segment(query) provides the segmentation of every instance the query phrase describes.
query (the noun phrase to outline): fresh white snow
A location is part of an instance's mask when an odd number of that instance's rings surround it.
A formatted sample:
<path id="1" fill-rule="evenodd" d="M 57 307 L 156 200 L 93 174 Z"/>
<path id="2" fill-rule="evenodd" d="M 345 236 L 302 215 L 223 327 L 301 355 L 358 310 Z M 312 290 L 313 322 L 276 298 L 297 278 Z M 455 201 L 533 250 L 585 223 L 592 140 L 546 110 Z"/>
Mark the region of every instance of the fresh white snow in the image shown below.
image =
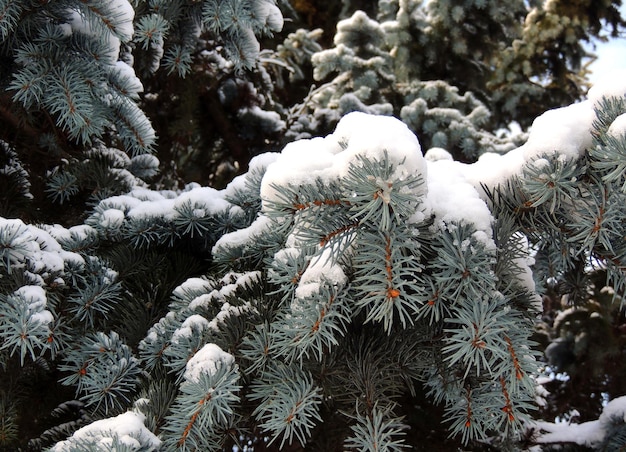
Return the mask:
<path id="1" fill-rule="evenodd" d="M 221 248 L 228 248 L 236 246 L 241 246 L 257 237 L 261 237 L 264 233 L 269 233 L 274 225 L 270 218 L 266 216 L 259 216 L 249 227 L 231 232 L 223 235 L 216 243 L 213 248 L 213 254 L 218 254 Z"/>
<path id="2" fill-rule="evenodd" d="M 343 117 L 332 134 L 327 137 L 296 141 L 287 145 L 280 154 L 272 153 L 255 157 L 250 164 L 251 170 L 267 168 L 261 184 L 262 212 L 249 227 L 223 235 L 214 246 L 213 252 L 218 253 L 227 247 L 244 246 L 276 227 L 275 220 L 267 216 L 268 209 L 278 199 L 276 187 L 290 185 L 295 187 L 314 183 L 318 179 L 327 182 L 337 182 L 347 176 L 351 165 L 358 164 L 361 157 L 380 160 L 386 156 L 396 170 L 390 179 L 401 180 L 411 176 L 420 176 L 425 182 L 414 190 L 416 213 L 409 221 L 418 222 L 431 215 L 435 217 L 435 227 L 443 231 L 463 222 L 475 228 L 473 237 L 489 249 L 494 249 L 492 225 L 494 220 L 487 205 L 481 183 L 491 189 L 520 173 L 526 165 L 546 165 L 545 155 L 555 155 L 564 162 L 578 159 L 591 144 L 591 132 L 596 108 L 602 96 L 624 96 L 626 92 L 626 72 L 610 76 L 590 90 L 588 99 L 569 106 L 548 111 L 534 121 L 527 142 L 506 154 L 486 153 L 474 164 L 455 162 L 444 148 L 431 149 L 424 158 L 417 137 L 397 118 L 354 112 Z M 228 202 L 228 197 L 247 188 L 245 177 L 238 177 L 223 191 L 191 184 L 182 192 L 159 192 L 138 188 L 127 195 L 114 197 L 103 201 L 89 220 L 89 226 L 66 229 L 56 226 L 48 231 L 25 225 L 19 220 L 0 219 L 0 226 L 14 231 L 17 250 L 9 258 L 11 265 L 25 267 L 33 276 L 34 284 L 22 287 L 16 295 L 29 304 L 32 320 L 43 323 L 52 321 L 52 314 L 46 308 L 46 295 L 43 286 L 43 275 L 62 273 L 67 262 L 84 262 L 81 256 L 63 251 L 57 240 L 90 234 L 99 227 L 105 230 L 120 230 L 126 220 L 160 217 L 172 221 L 184 207 L 191 206 L 195 215 L 202 217 L 231 209 L 235 213 L 241 213 L 240 208 Z M 251 308 L 249 304 L 234 306 L 225 301 L 237 288 L 261 278 L 259 272 L 226 275 L 218 288 L 211 281 L 192 277 L 176 289 L 173 294 L 181 299 L 190 293 L 194 295 L 189 305 L 191 313 L 172 334 L 172 341 L 208 330 L 216 330 L 230 315 L 238 315 Z M 557 424 L 542 422 L 535 424 L 542 431 L 538 441 L 544 443 L 567 441 L 592 447 L 600 443 L 606 434 L 609 419 L 619 418 L 625 421 L 626 396 L 609 402 L 599 420 L 580 424 Z M 99 435 L 100 444 L 109 444 L 113 434 L 130 445 L 145 444 L 157 448 L 158 439 L 146 431 L 140 415 L 130 413 L 96 422 L 76 432 L 72 438 Z M 300 278 L 294 303 L 318 291 L 323 284 L 346 285 L 347 277 L 342 267 L 330 258 L 330 250 L 320 247 L 319 256 L 312 260 Z M 201 373 L 214 374 L 220 366 L 235 366 L 235 357 L 210 342 L 200 349 L 187 363 L 184 374 L 186 381 L 197 381 Z M 530 290 L 535 289 L 531 271 L 532 259 L 529 254 L 515 263 L 523 270 L 519 278 Z M 287 247 L 276 254 L 277 261 L 298 254 L 298 230 L 287 239 Z M 217 301 L 222 304 L 218 313 L 211 320 L 192 312 Z M 622 136 L 626 131 L 626 115 L 621 115 L 611 126 L 609 133 Z M 263 11 L 270 27 L 279 26 L 272 7 Z M 86 26 L 80 17 L 73 17 L 72 30 L 77 31 Z M 52 449 L 59 451 L 70 445 L 71 438 Z M 528 241 L 520 235 L 520 247 L 528 252 Z M 125 67 L 119 67 L 130 78 L 133 74 Z M 124 11 L 126 0 L 115 3 Z M 156 339 L 154 329 L 148 339 Z"/>
<path id="3" fill-rule="evenodd" d="M 209 326 L 209 322 L 202 316 L 197 314 L 193 314 L 185 319 L 181 325 L 173 334 L 171 340 L 172 343 L 177 343 L 182 338 L 187 338 L 191 337 L 195 334 L 200 336 Z"/>
<path id="4" fill-rule="evenodd" d="M 359 156 L 371 159 L 383 160 L 383 151 L 386 151 L 390 163 L 396 167 L 394 177 L 403 178 L 410 174 L 420 174 L 425 176 L 427 171 L 426 162 L 421 153 L 420 145 L 416 137 L 404 123 L 392 117 L 370 115 L 359 112 L 353 112 L 343 117 L 337 126 L 334 133 L 324 138 L 318 137 L 312 139 L 293 142 L 288 144 L 274 163 L 268 166 L 261 185 L 261 197 L 264 204 L 276 200 L 275 186 L 313 184 L 317 178 L 327 181 L 337 180 L 347 175 L 350 163 L 356 163 Z"/>
<path id="5" fill-rule="evenodd" d="M 93 447 L 103 450 L 110 450 L 114 440 L 126 446 L 131 450 L 154 451 L 159 448 L 161 441 L 151 432 L 144 425 L 145 416 L 140 413 L 129 411 L 115 417 L 99 420 L 79 429 L 69 439 L 57 443 L 50 450 L 54 452 L 69 452 L 77 450 L 86 443 L 93 445 Z"/>
<path id="6" fill-rule="evenodd" d="M 224 351 L 216 344 L 210 343 L 203 346 L 187 363 L 184 375 L 184 379 L 188 381 L 198 381 L 201 373 L 206 373 L 210 375 L 214 375 L 218 368 L 225 366 L 229 368 L 233 366 L 235 362 L 234 356 Z"/>
<path id="7" fill-rule="evenodd" d="M 541 432 L 536 440 L 538 444 L 563 443 L 573 443 L 584 446 L 592 447 L 597 447 L 601 444 L 609 430 L 611 424 L 618 422 L 622 423 L 626 423 L 626 396 L 622 396 L 608 402 L 598 420 L 586 422 L 579 424 L 541 422 L 534 423 L 530 426 Z"/>
<path id="8" fill-rule="evenodd" d="M 337 286 L 342 287 L 348 282 L 348 278 L 345 273 L 342 267 L 336 263 L 332 256 L 332 250 L 326 247 L 319 256 L 315 257 L 310 263 L 301 277 L 295 292 L 296 298 L 305 298 L 319 292 L 320 287 L 327 282 L 329 282 Z"/>
<path id="9" fill-rule="evenodd" d="M 199 292 L 203 292 L 210 291 L 212 286 L 211 282 L 203 278 L 194 277 L 188 279 L 179 286 L 173 292 L 174 296 L 180 297 L 184 297 L 186 293 L 193 292 L 191 293 Z"/>
<path id="10" fill-rule="evenodd" d="M 51 312 L 46 309 L 47 301 L 45 290 L 39 286 L 32 286 L 29 285 L 18 288 L 13 294 L 23 303 L 28 307 L 27 312 L 32 323 L 47 325 L 53 321 L 53 316 Z"/>
<path id="11" fill-rule="evenodd" d="M 618 139 L 626 136 L 626 112 L 616 118 L 610 126 L 607 133 Z"/>

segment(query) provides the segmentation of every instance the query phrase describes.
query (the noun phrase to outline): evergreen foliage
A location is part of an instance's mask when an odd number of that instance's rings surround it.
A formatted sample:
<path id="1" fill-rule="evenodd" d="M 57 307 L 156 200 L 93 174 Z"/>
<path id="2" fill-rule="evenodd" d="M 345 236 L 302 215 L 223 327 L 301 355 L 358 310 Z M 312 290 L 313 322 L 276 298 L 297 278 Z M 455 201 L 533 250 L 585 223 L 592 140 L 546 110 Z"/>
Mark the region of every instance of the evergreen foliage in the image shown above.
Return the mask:
<path id="1" fill-rule="evenodd" d="M 392 450 L 428 448 L 483 450 L 546 450 L 573 445 L 613 451 L 626 445 L 623 295 L 626 288 L 626 163 L 626 84 L 617 75 L 588 91 L 585 43 L 623 28 L 619 1 L 593 2 L 467 0 L 348 2 L 249 0 L 67 0 L 52 2 L 0 0 L 0 447 L 7 450 Z"/>

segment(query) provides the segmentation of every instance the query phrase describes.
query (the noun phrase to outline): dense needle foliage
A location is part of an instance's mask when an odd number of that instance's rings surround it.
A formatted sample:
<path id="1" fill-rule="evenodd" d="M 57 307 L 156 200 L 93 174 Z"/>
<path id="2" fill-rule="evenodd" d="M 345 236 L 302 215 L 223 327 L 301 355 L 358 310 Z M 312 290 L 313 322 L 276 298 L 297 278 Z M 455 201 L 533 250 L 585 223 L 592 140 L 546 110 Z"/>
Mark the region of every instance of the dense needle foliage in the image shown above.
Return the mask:
<path id="1" fill-rule="evenodd" d="M 0 448 L 11 450 L 249 450 L 522 450 L 528 447 L 616 450 L 626 445 L 626 341 L 622 300 L 626 284 L 626 85 L 619 74 L 589 90 L 587 64 L 593 42 L 622 31 L 621 1 L 381 0 L 377 2 L 310 0 L 0 0 Z"/>

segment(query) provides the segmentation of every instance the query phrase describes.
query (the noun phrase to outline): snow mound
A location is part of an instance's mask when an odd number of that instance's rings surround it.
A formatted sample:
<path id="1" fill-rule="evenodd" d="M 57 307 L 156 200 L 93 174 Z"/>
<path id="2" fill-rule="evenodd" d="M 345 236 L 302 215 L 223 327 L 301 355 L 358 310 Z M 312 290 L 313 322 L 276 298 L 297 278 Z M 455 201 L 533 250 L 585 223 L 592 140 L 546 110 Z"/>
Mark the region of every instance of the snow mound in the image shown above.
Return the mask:
<path id="1" fill-rule="evenodd" d="M 202 373 L 213 375 L 217 372 L 218 368 L 225 366 L 229 368 L 233 366 L 235 362 L 234 356 L 224 351 L 216 344 L 210 343 L 205 345 L 188 361 L 184 375 L 184 379 L 188 381 L 198 381 Z"/>
<path id="2" fill-rule="evenodd" d="M 99 420 L 79 429 L 67 440 L 59 442 L 50 449 L 54 452 L 68 452 L 92 446 L 96 450 L 113 450 L 114 445 L 124 446 L 129 450 L 153 451 L 159 448 L 161 441 L 145 427 L 144 422 L 145 418 L 142 414 L 130 411 L 115 417 Z"/>
<path id="3" fill-rule="evenodd" d="M 390 164 L 396 167 L 394 177 L 403 178 L 410 174 L 420 174 L 425 176 L 427 172 L 426 161 L 422 155 L 420 145 L 416 137 L 403 122 L 393 117 L 371 115 L 360 112 L 353 112 L 343 117 L 338 124 L 334 133 L 324 138 L 316 138 L 289 143 L 278 157 L 275 162 L 269 165 L 263 179 L 261 187 L 261 195 L 264 205 L 276 199 L 276 186 L 294 186 L 314 184 L 316 179 L 331 181 L 340 179 L 348 174 L 351 163 L 355 163 L 360 157 L 376 160 L 382 160 L 385 151 Z"/>

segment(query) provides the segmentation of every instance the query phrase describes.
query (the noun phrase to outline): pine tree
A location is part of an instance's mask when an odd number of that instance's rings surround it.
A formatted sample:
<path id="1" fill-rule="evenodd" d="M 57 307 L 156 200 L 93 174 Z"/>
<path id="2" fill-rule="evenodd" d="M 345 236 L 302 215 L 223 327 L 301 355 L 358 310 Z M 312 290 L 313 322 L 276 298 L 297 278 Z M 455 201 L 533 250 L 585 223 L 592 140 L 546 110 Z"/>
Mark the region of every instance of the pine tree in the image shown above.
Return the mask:
<path id="1" fill-rule="evenodd" d="M 193 186 L 183 193 L 136 191 L 101 202 L 82 229 L 101 240 L 146 249 L 157 246 L 176 249 L 182 241 L 194 241 L 211 252 L 214 269 L 204 277 L 188 279 L 174 290 L 165 314 L 139 343 L 136 357 L 115 332 L 86 335 L 75 349 L 64 351 L 60 371 L 70 374 L 60 382 L 75 386 L 81 402 L 97 416 L 116 414 L 133 400 L 141 419 L 150 419 L 165 448 L 215 449 L 242 438 L 260 445 L 266 441 L 281 447 L 295 442 L 324 449 L 330 444 L 359 449 L 374 445 L 391 450 L 412 442 L 406 431 L 414 426 L 406 419 L 405 394 L 421 392 L 445 408 L 443 416 L 451 432 L 465 444 L 497 435 L 498 441 L 514 441 L 529 416 L 535 392 L 537 366 L 529 341 L 538 307 L 530 272 L 529 243 L 544 254 L 541 244 L 569 243 L 572 251 L 558 254 L 574 261 L 583 255 L 606 268 L 612 286 L 620 292 L 624 277 L 619 267 L 610 267 L 624 253 L 620 229 L 610 215 L 623 204 L 621 157 L 611 161 L 611 137 L 620 136 L 620 120 L 612 118 L 624 104 L 597 105 L 603 112 L 595 126 L 595 147 L 590 132 L 595 106 L 592 100 L 541 118 L 525 145 L 494 162 L 465 165 L 427 154 L 423 159 L 416 138 L 397 119 L 354 113 L 343 118 L 333 134 L 323 139 L 296 141 L 282 152 L 253 160 L 250 171 L 221 191 Z M 21 286 L 7 300 L 7 305 L 25 315 L 29 341 L 9 339 L 15 325 L 12 314 L 5 317 L 2 330 L 8 354 L 33 357 L 49 335 L 53 316 L 41 286 Z M 76 297 L 69 298 L 66 311 L 85 324 L 106 320 L 114 302 L 115 285 L 99 292 L 89 306 Z M 565 134 L 587 124 L 587 138 L 581 142 L 564 140 L 556 151 L 545 143 L 546 127 L 562 126 Z M 538 221 L 548 237 L 556 218 L 572 229 L 567 242 L 537 240 Z M 617 190 L 608 197 L 617 207 L 603 207 L 602 217 L 583 215 L 606 190 Z M 6 268 L 21 268 L 17 251 L 5 258 Z M 51 232 L 60 239 L 71 234 L 58 227 Z M 535 275 L 541 280 L 555 276 L 541 274 L 541 265 Z M 564 271 L 573 266 L 564 260 L 558 263 Z M 553 233 L 564 233 L 557 223 Z M 139 398 L 139 385 L 147 389 Z"/>
<path id="2" fill-rule="evenodd" d="M 46 192 L 54 202 L 77 207 L 69 216 L 80 215 L 85 203 L 92 205 L 109 196 L 124 193 L 156 175 L 159 163 L 154 154 L 156 133 L 142 106 L 150 95 L 136 74 L 147 77 L 163 66 L 162 73 L 183 76 L 190 72 L 192 64 L 217 64 L 218 70 L 232 73 L 255 65 L 259 58 L 260 46 L 256 38 L 282 29 L 282 15 L 272 0 L 260 0 L 252 2 L 141 1 L 132 6 L 128 1 L 48 2 L 38 6 L 25 1 L 5 0 L 0 5 L 0 49 L 3 69 L 0 78 L 3 125 L 0 136 L 7 153 L 14 153 L 22 164 L 33 168 L 40 176 L 30 181 L 36 207 L 52 215 L 45 206 Z M 276 128 L 277 118 L 262 114 L 251 104 L 235 112 L 248 121 L 255 117 L 268 132 Z M 198 45 L 214 52 L 194 60 L 191 53 L 200 53 Z"/>
<path id="3" fill-rule="evenodd" d="M 527 445 L 559 446 L 570 440 L 555 418 L 584 422 L 575 438 L 580 445 L 611 450 L 624 446 L 624 399 L 621 332 L 624 287 L 625 85 L 620 74 L 595 86 L 584 101 L 539 115 L 544 109 L 578 100 L 585 84 L 580 41 L 600 34 L 603 20 L 617 30 L 622 22 L 614 7 L 620 2 L 567 5 L 556 2 L 458 2 L 383 1 L 359 10 L 359 2 L 344 2 L 332 45 L 321 29 L 300 29 L 299 13 L 329 29 L 322 2 L 281 3 L 282 14 L 273 1 L 71 1 L 40 3 L 0 0 L 1 110 L 2 210 L 0 220 L 0 442 L 6 449 L 95 450 L 226 450 L 249 448 L 261 450 L 394 450 L 422 447 L 517 450 Z M 182 179 L 200 161 L 213 188 Z M 529 133 L 495 132 L 516 119 L 524 128 L 536 116 Z M 276 49 L 260 50 L 260 40 L 285 26 L 287 35 L 263 41 Z M 538 75 L 551 81 L 536 87 Z"/>
<path id="4" fill-rule="evenodd" d="M 338 23 L 334 49 L 324 50 L 313 56 L 316 80 L 325 82 L 303 104 L 311 110 L 310 117 L 298 120 L 329 131 L 343 114 L 354 110 L 394 115 L 401 118 L 420 136 L 425 148 L 445 147 L 459 160 L 474 162 L 483 151 L 509 151 L 511 139 L 503 140 L 500 131 L 508 129 L 512 120 L 527 128 L 533 119 L 547 109 L 568 104 L 580 98 L 587 88 L 584 58 L 591 56 L 582 43 L 604 38 L 601 23 L 611 24 L 613 34 L 624 24 L 614 5 L 583 2 L 574 6 L 551 2 L 543 4 L 519 1 L 511 2 L 467 0 L 454 5 L 448 1 L 425 2 L 415 1 L 380 1 L 374 14 L 365 21 L 361 10 Z M 363 66 L 355 74 L 355 64 Z"/>

